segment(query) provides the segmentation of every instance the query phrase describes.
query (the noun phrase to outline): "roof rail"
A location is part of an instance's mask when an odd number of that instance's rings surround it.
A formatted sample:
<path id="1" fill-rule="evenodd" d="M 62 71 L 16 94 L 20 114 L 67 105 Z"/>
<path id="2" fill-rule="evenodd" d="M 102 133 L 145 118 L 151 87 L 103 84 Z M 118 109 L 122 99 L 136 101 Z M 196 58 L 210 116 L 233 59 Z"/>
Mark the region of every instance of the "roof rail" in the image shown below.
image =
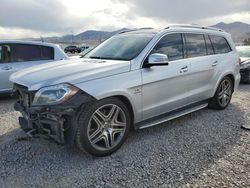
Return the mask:
<path id="1" fill-rule="evenodd" d="M 120 32 L 116 34 L 120 34 L 134 31 L 143 30 L 148 29 L 152 29 L 154 28 L 146 27 L 144 28 L 132 29 L 128 29 Z"/>
<path id="2" fill-rule="evenodd" d="M 177 24 L 173 25 L 170 25 L 164 28 L 165 29 L 167 29 L 175 27 L 189 28 L 204 29 L 217 31 L 221 31 L 222 32 L 223 30 L 218 28 L 205 26 L 195 25 L 197 24 Z"/>

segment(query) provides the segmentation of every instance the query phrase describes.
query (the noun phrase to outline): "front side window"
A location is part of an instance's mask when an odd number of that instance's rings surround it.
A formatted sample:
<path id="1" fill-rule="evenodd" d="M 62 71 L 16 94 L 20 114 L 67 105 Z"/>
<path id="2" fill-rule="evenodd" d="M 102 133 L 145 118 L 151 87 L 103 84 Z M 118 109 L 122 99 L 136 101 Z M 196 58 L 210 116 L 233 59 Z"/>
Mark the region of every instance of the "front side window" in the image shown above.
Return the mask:
<path id="1" fill-rule="evenodd" d="M 169 34 L 163 37 L 157 44 L 152 51 L 151 54 L 155 53 L 159 53 L 167 55 L 170 62 L 171 61 L 181 59 L 183 59 L 184 56 L 183 51 L 183 46 L 182 35 L 179 33 L 175 33 L 173 34 Z"/>
<path id="2" fill-rule="evenodd" d="M 10 45 L 8 45 L 2 44 L 4 45 L 0 45 L 0 63 L 6 63 L 11 62 L 11 49 Z"/>
<path id="3" fill-rule="evenodd" d="M 207 55 L 206 47 L 204 37 L 202 34 L 195 34 L 187 33 L 189 34 L 185 34 L 186 41 L 187 47 L 187 54 L 189 58 L 203 56 Z"/>
<path id="4" fill-rule="evenodd" d="M 123 34 L 117 35 L 107 40 L 97 47 L 85 55 L 84 57 L 88 58 L 101 59 L 126 60 L 131 60 L 138 56 L 139 54 L 146 46 L 151 40 L 153 38 L 154 34 L 139 33 L 135 34 L 131 34 L 127 33 L 129 34 Z"/>
<path id="5" fill-rule="evenodd" d="M 224 37 L 218 36 L 210 35 L 210 37 L 212 44 L 214 48 L 215 54 L 218 54 L 227 53 L 231 51 L 232 51 L 231 48 L 228 43 Z"/>

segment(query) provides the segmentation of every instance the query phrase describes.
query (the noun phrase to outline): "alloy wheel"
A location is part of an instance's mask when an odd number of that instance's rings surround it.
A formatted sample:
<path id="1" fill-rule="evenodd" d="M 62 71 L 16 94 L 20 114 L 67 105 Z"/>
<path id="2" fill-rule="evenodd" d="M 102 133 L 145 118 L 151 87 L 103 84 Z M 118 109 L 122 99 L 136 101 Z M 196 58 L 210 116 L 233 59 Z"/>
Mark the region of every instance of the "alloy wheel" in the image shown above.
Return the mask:
<path id="1" fill-rule="evenodd" d="M 227 106 L 230 101 L 232 93 L 232 85 L 230 81 L 231 80 L 226 79 L 224 80 L 223 80 L 220 86 L 219 92 L 218 94 L 218 98 L 219 104 L 223 107 Z"/>
<path id="2" fill-rule="evenodd" d="M 90 143 L 94 148 L 98 150 L 105 151 L 110 150 L 119 144 L 123 137 L 125 133 L 126 129 L 126 117 L 124 111 L 118 106 L 114 104 L 106 104 L 97 109 L 93 114 L 89 121 L 87 129 L 87 133 L 88 139 Z"/>

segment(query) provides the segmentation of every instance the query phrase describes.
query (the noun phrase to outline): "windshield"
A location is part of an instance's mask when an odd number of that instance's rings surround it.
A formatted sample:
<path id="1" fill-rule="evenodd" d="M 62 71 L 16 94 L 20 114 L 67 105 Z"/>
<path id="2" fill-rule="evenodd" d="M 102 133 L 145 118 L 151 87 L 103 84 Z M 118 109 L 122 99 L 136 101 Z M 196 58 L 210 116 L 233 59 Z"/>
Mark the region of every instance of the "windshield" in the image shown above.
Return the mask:
<path id="1" fill-rule="evenodd" d="M 250 47 L 237 47 L 237 49 L 239 53 L 240 57 L 250 57 Z"/>
<path id="2" fill-rule="evenodd" d="M 107 40 L 97 47 L 84 56 L 84 57 L 89 58 L 104 59 L 123 60 L 131 60 L 138 56 L 139 54 L 146 46 L 153 37 L 155 35 L 151 34 L 147 34 L 143 33 L 145 34 L 125 34 L 117 35 Z"/>

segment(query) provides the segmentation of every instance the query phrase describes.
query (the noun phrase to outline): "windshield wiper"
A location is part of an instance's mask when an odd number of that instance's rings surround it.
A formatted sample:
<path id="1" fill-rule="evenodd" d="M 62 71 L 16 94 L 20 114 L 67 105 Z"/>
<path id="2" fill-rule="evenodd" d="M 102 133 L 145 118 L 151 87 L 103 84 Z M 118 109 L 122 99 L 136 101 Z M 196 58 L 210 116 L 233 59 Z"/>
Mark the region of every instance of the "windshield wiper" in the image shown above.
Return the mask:
<path id="1" fill-rule="evenodd" d="M 107 57 L 95 56 L 91 56 L 88 58 L 98 59 L 111 60 L 116 60 L 127 61 L 127 59 L 123 58 Z"/>
<path id="2" fill-rule="evenodd" d="M 91 56 L 88 58 L 95 59 L 106 59 L 99 56 Z"/>

